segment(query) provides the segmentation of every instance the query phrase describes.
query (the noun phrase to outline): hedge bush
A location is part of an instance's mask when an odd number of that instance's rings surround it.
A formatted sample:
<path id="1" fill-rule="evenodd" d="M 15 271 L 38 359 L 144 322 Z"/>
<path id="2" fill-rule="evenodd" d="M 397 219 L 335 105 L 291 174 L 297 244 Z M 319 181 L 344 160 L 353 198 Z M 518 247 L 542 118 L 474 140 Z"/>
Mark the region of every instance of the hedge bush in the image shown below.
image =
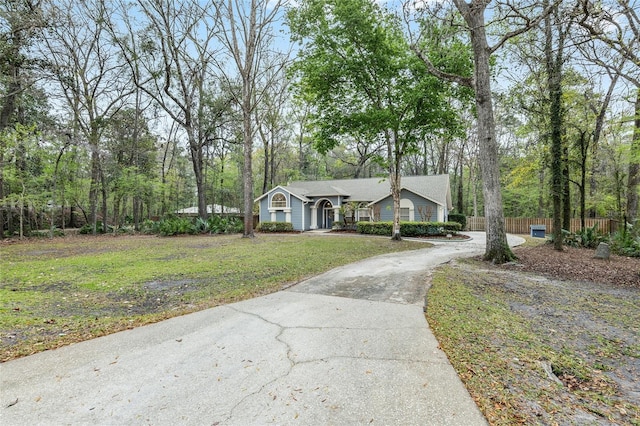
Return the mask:
<path id="1" fill-rule="evenodd" d="M 400 230 L 401 236 L 406 237 L 444 236 L 448 234 L 455 234 L 463 228 L 459 222 L 449 222 L 400 222 Z M 393 222 L 357 222 L 357 231 L 362 234 L 392 236 Z"/>
<path id="2" fill-rule="evenodd" d="M 357 222 L 356 229 L 358 233 L 373 235 L 378 235 L 391 236 L 393 228 L 393 222 Z"/>
<path id="3" fill-rule="evenodd" d="M 448 216 L 448 220 L 451 222 L 456 222 L 460 224 L 461 226 L 461 230 L 465 229 L 466 227 L 466 215 L 457 213 L 450 213 Z"/>
<path id="4" fill-rule="evenodd" d="M 291 223 L 281 222 L 260 222 L 256 230 L 260 232 L 293 232 L 293 226 Z"/>

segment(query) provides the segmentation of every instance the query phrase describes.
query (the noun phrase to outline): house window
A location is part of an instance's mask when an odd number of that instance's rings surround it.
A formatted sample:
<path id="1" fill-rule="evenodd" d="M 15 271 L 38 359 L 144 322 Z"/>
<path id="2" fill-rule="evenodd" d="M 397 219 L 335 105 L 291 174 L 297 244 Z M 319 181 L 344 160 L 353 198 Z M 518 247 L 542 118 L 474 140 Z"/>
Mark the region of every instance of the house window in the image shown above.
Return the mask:
<path id="1" fill-rule="evenodd" d="M 281 193 L 277 193 L 272 196 L 271 203 L 271 207 L 274 208 L 285 208 L 287 205 L 287 201 L 285 195 Z"/>
<path id="2" fill-rule="evenodd" d="M 358 208 L 357 213 L 357 220 L 360 221 L 370 221 L 370 209 L 368 208 Z"/>
<path id="3" fill-rule="evenodd" d="M 414 221 L 414 206 L 413 202 L 409 199 L 404 198 L 400 200 L 400 221 Z"/>

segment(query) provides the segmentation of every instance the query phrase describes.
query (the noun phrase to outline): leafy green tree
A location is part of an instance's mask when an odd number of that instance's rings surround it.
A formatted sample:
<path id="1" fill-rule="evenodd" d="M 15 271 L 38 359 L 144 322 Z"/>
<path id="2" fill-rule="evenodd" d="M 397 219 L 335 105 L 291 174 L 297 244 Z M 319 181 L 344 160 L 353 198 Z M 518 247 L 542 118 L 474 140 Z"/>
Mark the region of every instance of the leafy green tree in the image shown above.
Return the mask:
<path id="1" fill-rule="evenodd" d="M 192 0 L 178 2 L 165 0 L 160 1 L 138 0 L 132 4 L 125 1 L 116 2 L 109 28 L 116 41 L 136 87 L 144 93 L 179 126 L 187 143 L 196 184 L 198 215 L 205 220 L 207 215 L 207 206 L 205 182 L 205 157 L 208 139 L 204 100 L 214 89 L 210 83 L 216 48 L 214 40 L 218 30 L 206 12 L 216 6 L 212 1 L 200 2 Z M 136 7 L 139 13 L 130 13 L 131 7 Z"/>
<path id="2" fill-rule="evenodd" d="M 516 6 L 508 2 L 480 0 L 450 0 L 464 22 L 464 31 L 467 36 L 473 52 L 473 74 L 469 75 L 437 66 L 434 60 L 419 42 L 413 44 L 414 51 L 425 63 L 434 75 L 474 90 L 476 103 L 479 163 L 482 176 L 485 216 L 487 232 L 487 243 L 484 258 L 493 262 L 502 263 L 512 260 L 514 256 L 508 244 L 506 236 L 500 177 L 498 140 L 497 140 L 491 84 L 492 55 L 510 39 L 535 27 L 549 11 L 548 9 L 538 12 L 540 4 L 536 2 Z M 451 15 L 451 5 L 438 2 L 432 5 L 426 4 L 419 12 L 430 17 L 429 21 L 444 19 Z M 492 35 L 496 23 L 500 27 Z M 458 31 L 457 21 L 452 21 Z M 513 25 L 508 30 L 506 25 Z"/>
<path id="3" fill-rule="evenodd" d="M 110 44 L 111 40 L 106 23 L 107 12 L 100 0 L 77 2 L 62 0 L 49 5 L 49 13 L 56 18 L 47 35 L 42 53 L 50 61 L 54 79 L 58 86 L 68 112 L 73 118 L 74 139 L 79 141 L 81 137 L 87 144 L 91 158 L 91 183 L 89 191 L 89 221 L 93 234 L 97 233 L 98 208 L 100 194 L 102 199 L 101 207 L 104 222 L 107 216 L 107 189 L 104 183 L 101 152 L 106 125 L 111 117 L 126 104 L 128 97 L 133 93 L 132 86 L 125 64 L 118 58 L 115 47 Z"/>
<path id="4" fill-rule="evenodd" d="M 635 0 L 607 0 L 595 2 L 591 0 L 578 0 L 574 14 L 579 17 L 579 24 L 586 32 L 587 40 L 593 41 L 587 45 L 583 39 L 580 44 L 586 44 L 581 51 L 589 60 L 611 73 L 621 76 L 632 86 L 635 97 L 634 110 L 632 121 L 634 130 L 632 134 L 628 171 L 626 212 L 629 220 L 633 223 L 637 220 L 640 209 L 640 198 L 638 192 L 640 184 L 640 14 Z"/>
<path id="5" fill-rule="evenodd" d="M 40 6 L 41 1 L 33 0 L 21 0 L 17 1 L 0 1 L 0 204 L 8 194 L 4 178 L 4 164 L 10 160 L 4 156 L 7 150 L 6 141 L 12 138 L 17 130 L 15 124 L 29 125 L 27 110 L 25 106 L 25 92 L 31 91 L 35 79 L 33 71 L 38 67 L 38 59 L 29 55 L 28 50 L 33 44 L 47 23 Z M 4 233 L 5 215 L 4 208 L 0 206 L 0 238 Z M 12 223 L 9 207 L 7 220 L 8 226 L 11 229 Z"/>
<path id="6" fill-rule="evenodd" d="M 544 61 L 547 81 L 549 116 L 550 121 L 551 165 L 552 184 L 551 189 L 553 204 L 553 243 L 556 250 L 563 250 L 563 228 L 568 229 L 569 214 L 563 213 L 569 211 L 569 195 L 566 189 L 568 185 L 568 169 L 563 136 L 565 130 L 565 111 L 562 101 L 563 92 L 562 79 L 564 64 L 566 60 L 565 55 L 565 42 L 567 33 L 565 20 L 560 17 L 560 11 L 556 5 L 551 13 L 544 17 Z M 543 0 L 544 8 L 549 8 L 550 0 Z"/>
<path id="7" fill-rule="evenodd" d="M 105 165 L 107 176 L 113 195 L 113 226 L 116 227 L 123 223 L 126 212 L 131 212 L 135 229 L 139 230 L 142 213 L 143 201 L 148 201 L 151 197 L 147 196 L 151 190 L 150 183 L 157 177 L 155 139 L 149 129 L 140 109 L 121 109 L 110 119 L 106 134 L 106 146 L 110 153 Z M 130 209 L 126 208 L 126 199 L 131 199 Z"/>
<path id="8" fill-rule="evenodd" d="M 306 0 L 289 12 L 288 20 L 294 39 L 304 44 L 292 69 L 298 79 L 296 83 L 299 96 L 312 106 L 311 124 L 315 130 L 315 147 L 322 153 L 326 153 L 348 137 L 365 140 L 373 146 L 381 142 L 386 150 L 378 159 L 387 169 L 394 205 L 393 239 L 400 239 L 400 201 L 402 164 L 405 156 L 416 151 L 421 141 L 432 132 L 451 132 L 456 130 L 456 114 L 448 102 L 449 86 L 428 73 L 423 63 L 412 54 L 398 21 L 393 15 L 385 13 L 378 5 L 368 0 Z"/>
<path id="9" fill-rule="evenodd" d="M 242 114 L 243 174 L 243 196 L 244 230 L 243 237 L 251 238 L 254 236 L 252 215 L 254 202 L 253 150 L 254 136 L 256 132 L 255 113 L 257 106 L 261 104 L 266 93 L 264 89 L 279 79 L 279 71 L 286 63 L 279 55 L 271 56 L 267 52 L 274 50 L 275 24 L 278 20 L 284 4 L 282 0 L 253 0 L 247 1 L 228 0 L 213 2 L 214 16 L 219 28 L 217 35 L 223 49 L 223 56 L 229 59 L 230 64 L 219 66 L 221 73 L 227 81 L 233 80 L 227 70 L 232 69 L 239 80 L 240 90 L 234 98 Z"/>

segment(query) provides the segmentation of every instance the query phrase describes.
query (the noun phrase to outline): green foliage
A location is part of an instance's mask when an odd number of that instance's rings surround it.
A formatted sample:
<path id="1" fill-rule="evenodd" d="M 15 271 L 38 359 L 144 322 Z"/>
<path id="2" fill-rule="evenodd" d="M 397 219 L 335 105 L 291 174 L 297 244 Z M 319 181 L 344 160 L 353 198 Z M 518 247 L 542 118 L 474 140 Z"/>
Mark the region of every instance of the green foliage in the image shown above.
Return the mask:
<path id="1" fill-rule="evenodd" d="M 444 129 L 454 129 L 460 124 L 452 110 L 449 86 L 428 73 L 423 63 L 412 53 L 396 18 L 370 0 L 308 0 L 300 2 L 300 7 L 290 9 L 288 20 L 293 38 L 304 45 L 291 71 L 298 77 L 296 87 L 299 98 L 312 105 L 314 113 L 310 120 L 313 127 L 316 147 L 323 154 L 340 144 L 346 135 L 372 143 L 377 143 L 391 132 L 396 146 L 392 154 L 400 157 L 416 150 L 418 142 L 427 134 Z M 400 158 L 385 158 L 388 163 Z"/>
<path id="2" fill-rule="evenodd" d="M 391 236 L 393 228 L 393 222 L 357 222 L 356 228 L 357 232 L 362 234 Z"/>
<path id="3" fill-rule="evenodd" d="M 444 236 L 451 234 L 455 234 L 463 228 L 459 222 L 400 222 L 400 230 L 401 236 L 406 237 Z M 357 222 L 357 231 L 362 234 L 392 236 L 393 222 Z"/>
<path id="4" fill-rule="evenodd" d="M 566 246 L 589 248 L 595 249 L 600 242 L 607 242 L 608 238 L 604 235 L 598 232 L 598 224 L 595 224 L 593 227 L 584 229 L 575 233 L 572 233 L 566 230 L 562 230 L 563 238 L 563 242 Z"/>
<path id="5" fill-rule="evenodd" d="M 194 222 L 195 233 L 201 234 L 205 233 L 209 233 L 210 227 L 208 220 L 203 219 L 199 217 L 197 217 Z"/>
<path id="6" fill-rule="evenodd" d="M 269 232 L 273 233 L 284 232 L 293 232 L 293 226 L 291 223 L 281 222 L 262 222 L 257 226 L 257 231 L 262 232 Z"/>
<path id="7" fill-rule="evenodd" d="M 100 234 L 101 233 L 113 232 L 113 230 L 114 230 L 112 226 L 106 225 L 106 230 L 102 221 L 97 221 L 96 224 L 96 232 Z M 85 224 L 78 230 L 79 234 L 86 234 L 84 235 L 92 234 L 92 225 L 90 224 Z"/>
<path id="8" fill-rule="evenodd" d="M 640 257 L 640 237 L 633 234 L 635 233 L 628 230 L 624 230 L 617 232 L 611 236 L 610 243 L 612 252 L 622 256 L 635 257 Z"/>
<path id="9" fill-rule="evenodd" d="M 144 234 L 159 234 L 159 221 L 154 221 L 149 219 L 145 219 L 140 226 L 140 232 Z"/>
<path id="10" fill-rule="evenodd" d="M 242 220 L 236 217 L 231 217 L 216 215 L 212 215 L 206 220 L 199 217 L 193 218 L 171 215 L 167 215 L 159 221 L 145 220 L 141 225 L 141 232 L 145 234 L 158 234 L 164 236 L 168 236 L 186 234 L 229 234 L 242 232 L 243 228 Z"/>
<path id="11" fill-rule="evenodd" d="M 448 216 L 449 221 L 452 222 L 456 222 L 460 224 L 461 226 L 461 230 L 466 228 L 466 215 L 458 213 L 450 213 Z"/>
<path id="12" fill-rule="evenodd" d="M 238 233 L 243 232 L 244 226 L 242 220 L 236 217 L 229 216 L 211 215 L 208 219 L 208 224 L 209 232 L 216 234 L 225 234 Z"/>
<path id="13" fill-rule="evenodd" d="M 196 224 L 189 218 L 183 217 L 179 217 L 174 215 L 170 215 L 163 218 L 160 222 L 158 228 L 159 234 L 162 236 L 169 236 L 183 234 L 197 234 Z"/>
<path id="14" fill-rule="evenodd" d="M 597 231 L 597 224 L 594 226 L 575 233 L 563 230 L 563 243 L 568 246 L 595 249 L 601 241 L 609 244 L 612 252 L 618 255 L 630 257 L 640 257 L 640 237 L 636 235 L 633 229 L 624 229 L 609 236 L 607 236 Z"/>

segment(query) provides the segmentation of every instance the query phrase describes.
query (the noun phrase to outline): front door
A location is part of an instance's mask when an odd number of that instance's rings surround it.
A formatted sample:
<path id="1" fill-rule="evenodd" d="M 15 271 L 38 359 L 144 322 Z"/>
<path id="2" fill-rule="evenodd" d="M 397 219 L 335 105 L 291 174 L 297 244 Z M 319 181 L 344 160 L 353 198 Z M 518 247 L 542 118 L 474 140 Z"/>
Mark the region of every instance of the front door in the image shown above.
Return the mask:
<path id="1" fill-rule="evenodd" d="M 322 228 L 328 229 L 332 228 L 334 216 L 333 207 L 331 203 L 332 202 L 326 201 L 324 204 L 322 211 Z"/>

